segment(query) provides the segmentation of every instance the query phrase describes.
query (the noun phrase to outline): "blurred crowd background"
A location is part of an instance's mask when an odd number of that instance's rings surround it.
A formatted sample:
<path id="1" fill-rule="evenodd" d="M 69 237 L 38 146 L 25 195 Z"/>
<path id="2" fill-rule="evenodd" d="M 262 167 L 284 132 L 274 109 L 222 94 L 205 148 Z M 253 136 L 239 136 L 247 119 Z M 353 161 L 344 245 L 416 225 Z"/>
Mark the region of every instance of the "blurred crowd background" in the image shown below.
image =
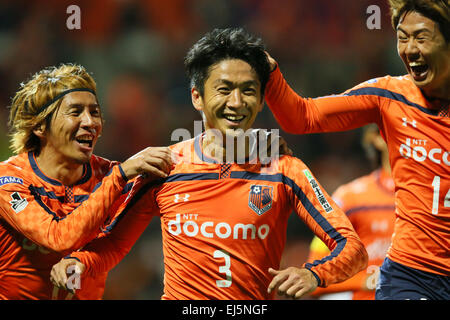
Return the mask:
<path id="1" fill-rule="evenodd" d="M 10 156 L 7 122 L 10 101 L 20 84 L 36 72 L 47 66 L 70 62 L 83 65 L 91 72 L 97 82 L 99 99 L 106 121 L 104 132 L 97 146 L 96 154 L 110 159 L 123 160 L 147 146 L 172 145 L 171 132 L 178 128 L 188 129 L 193 135 L 194 121 L 201 119 L 191 104 L 189 86 L 184 73 L 183 58 L 189 47 L 205 33 L 217 27 L 243 27 L 263 38 L 270 53 L 279 63 L 281 70 L 292 87 L 304 96 L 313 97 L 342 92 L 363 81 L 386 74 L 399 75 L 404 73 L 403 66 L 396 53 L 395 33 L 391 28 L 387 0 L 94 0 L 0 0 L 0 154 L 2 162 Z M 306 163 L 330 195 L 339 185 L 371 171 L 360 144 L 361 129 L 348 132 L 298 136 L 281 133 L 294 153 Z M 160 299 L 163 282 L 162 248 L 159 220 L 155 218 L 129 255 L 110 273 L 104 299 Z M 301 265 L 306 258 L 312 234 L 296 216 L 292 216 L 288 229 L 288 238 L 282 265 Z M 68 30 L 66 23 L 70 15 L 65 9 L 74 3 L 81 9 L 81 29 Z M 381 28 L 370 30 L 365 24 L 370 15 L 366 11 L 370 5 L 377 5 L 381 10 Z M 280 128 L 266 106 L 257 119 L 254 127 L 269 128 Z"/>

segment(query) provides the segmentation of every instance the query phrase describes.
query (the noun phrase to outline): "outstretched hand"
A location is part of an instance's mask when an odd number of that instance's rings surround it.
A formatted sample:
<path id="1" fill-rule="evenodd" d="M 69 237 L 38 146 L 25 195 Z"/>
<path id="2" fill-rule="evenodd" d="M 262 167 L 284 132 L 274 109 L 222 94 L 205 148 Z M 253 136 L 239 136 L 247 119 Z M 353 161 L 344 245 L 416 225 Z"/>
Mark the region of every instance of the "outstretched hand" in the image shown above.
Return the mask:
<path id="1" fill-rule="evenodd" d="M 71 274 L 76 273 L 80 276 L 86 269 L 85 265 L 76 259 L 72 258 L 63 258 L 56 264 L 52 268 L 50 276 L 51 281 L 56 287 L 61 288 L 67 290 L 73 294 L 74 294 L 76 289 L 80 289 L 75 286 L 69 281 L 68 283 L 68 273 Z M 70 272 L 69 267 L 73 271 L 74 272 Z"/>
<path id="2" fill-rule="evenodd" d="M 266 50 L 265 52 L 267 57 L 269 61 L 270 66 L 270 70 L 271 72 L 275 70 L 277 66 L 277 63 L 275 59 L 271 57 L 269 53 Z"/>
<path id="3" fill-rule="evenodd" d="M 166 178 L 172 167 L 174 160 L 174 155 L 168 147 L 149 147 L 134 155 L 121 164 L 121 167 L 128 179 L 132 179 L 138 175 L 142 175 L 148 178 Z"/>
<path id="4" fill-rule="evenodd" d="M 276 270 L 269 268 L 269 273 L 274 276 L 268 288 L 269 295 L 273 290 L 278 289 L 278 294 L 293 298 L 294 299 L 299 299 L 303 296 L 315 290 L 318 286 L 318 282 L 316 278 L 311 271 L 305 268 L 289 267 L 283 270 Z"/>

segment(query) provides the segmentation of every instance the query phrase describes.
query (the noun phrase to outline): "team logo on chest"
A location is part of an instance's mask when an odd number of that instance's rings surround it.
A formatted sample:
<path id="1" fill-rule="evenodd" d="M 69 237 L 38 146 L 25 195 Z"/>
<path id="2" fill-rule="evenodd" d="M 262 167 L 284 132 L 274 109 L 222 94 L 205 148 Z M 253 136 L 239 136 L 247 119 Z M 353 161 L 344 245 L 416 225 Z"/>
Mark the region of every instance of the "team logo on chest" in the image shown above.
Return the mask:
<path id="1" fill-rule="evenodd" d="M 261 215 L 271 209 L 273 201 L 273 186 L 256 185 L 252 185 L 250 188 L 248 205 L 253 211 L 259 215 Z"/>

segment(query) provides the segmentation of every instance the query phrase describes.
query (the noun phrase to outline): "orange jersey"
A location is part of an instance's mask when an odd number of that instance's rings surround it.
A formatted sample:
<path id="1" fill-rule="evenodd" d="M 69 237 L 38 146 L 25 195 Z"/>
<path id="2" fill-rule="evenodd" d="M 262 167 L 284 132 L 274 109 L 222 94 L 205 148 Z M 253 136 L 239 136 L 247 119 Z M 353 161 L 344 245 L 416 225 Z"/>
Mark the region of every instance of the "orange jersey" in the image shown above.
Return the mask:
<path id="1" fill-rule="evenodd" d="M 341 94 L 312 99 L 299 97 L 287 84 L 278 68 L 272 74 L 266 90 L 267 103 L 284 130 L 293 133 L 313 133 L 349 130 L 371 123 L 377 123 L 388 145 L 392 174 L 395 184 L 396 212 L 397 216 L 392 244 L 388 252 L 388 257 L 394 261 L 409 267 L 446 276 L 450 275 L 450 143 L 449 135 L 450 118 L 438 115 L 431 104 L 423 95 L 419 88 L 414 85 L 409 76 L 392 77 L 388 76 L 367 81 Z"/>
<path id="2" fill-rule="evenodd" d="M 260 163 L 248 164 L 221 164 L 203 154 L 201 148 L 201 135 L 197 138 L 174 145 L 172 149 L 179 155 L 180 159 L 162 185 L 155 187 L 148 185 L 141 187 L 137 182 L 131 192 L 135 192 L 133 210 L 159 215 L 161 222 L 165 271 L 163 299 L 269 299 L 274 297 L 274 292 L 269 295 L 266 290 L 273 277 L 268 272 L 269 266 L 278 270 L 285 243 L 288 217 L 293 210 L 330 248 L 332 254 L 320 260 L 304 266 L 313 272 L 322 286 L 344 280 L 366 267 L 367 253 L 346 216 L 321 187 L 306 166 L 298 158 L 283 156 L 269 167 L 262 167 Z M 118 261 L 110 255 L 119 249 L 105 242 L 105 247 L 94 253 L 76 252 L 76 256 L 88 264 L 87 271 L 93 275 L 108 269 L 107 260 Z M 115 239 L 114 231 L 109 237 Z"/>
<path id="3" fill-rule="evenodd" d="M 326 288 L 318 288 L 313 295 L 320 295 L 333 292 L 347 291 L 348 290 L 353 291 L 353 300 L 374 300 L 375 296 L 375 281 L 378 273 L 377 268 L 381 266 L 391 242 L 391 239 L 394 228 L 395 213 L 394 196 L 394 184 L 392 179 L 389 174 L 379 169 L 368 175 L 359 178 L 338 188 L 333 195 L 333 198 L 346 214 L 354 227 L 365 247 L 368 253 L 368 268 L 362 271 L 350 279 L 338 284 L 330 286 Z M 315 236 L 311 245 L 309 261 L 320 259 L 329 254 L 328 248 Z M 372 290 L 361 290 L 365 287 L 369 287 Z"/>
<path id="4" fill-rule="evenodd" d="M 90 163 L 84 166 L 84 176 L 72 186 L 65 186 L 60 182 L 46 176 L 39 168 L 32 152 L 14 156 L 0 164 L 0 299 L 33 299 L 76 298 L 54 289 L 50 281 L 51 267 L 67 254 L 81 247 L 96 237 L 103 222 L 113 217 L 114 201 L 122 196 L 126 181 L 120 166 L 99 157 L 92 156 Z M 99 289 L 92 287 L 92 294 Z"/>

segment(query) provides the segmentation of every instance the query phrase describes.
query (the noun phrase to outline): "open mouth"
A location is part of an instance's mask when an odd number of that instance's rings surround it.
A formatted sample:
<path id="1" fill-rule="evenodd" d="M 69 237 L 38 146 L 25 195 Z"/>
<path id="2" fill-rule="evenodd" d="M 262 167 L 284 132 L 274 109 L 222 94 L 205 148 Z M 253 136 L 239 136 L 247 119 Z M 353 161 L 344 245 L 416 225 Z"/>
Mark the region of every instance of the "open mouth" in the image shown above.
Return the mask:
<path id="1" fill-rule="evenodd" d="M 224 114 L 224 118 L 230 122 L 232 122 L 234 124 L 238 124 L 247 116 L 242 115 L 238 115 Z"/>
<path id="2" fill-rule="evenodd" d="M 427 75 L 429 68 L 427 64 L 423 63 L 415 62 L 410 62 L 409 65 L 411 71 L 411 75 L 413 76 L 416 81 L 420 81 L 425 79 Z"/>
<path id="3" fill-rule="evenodd" d="M 91 148 L 92 148 L 93 144 L 93 136 L 89 135 L 84 135 L 80 136 L 75 139 L 78 143 L 84 147 Z"/>

